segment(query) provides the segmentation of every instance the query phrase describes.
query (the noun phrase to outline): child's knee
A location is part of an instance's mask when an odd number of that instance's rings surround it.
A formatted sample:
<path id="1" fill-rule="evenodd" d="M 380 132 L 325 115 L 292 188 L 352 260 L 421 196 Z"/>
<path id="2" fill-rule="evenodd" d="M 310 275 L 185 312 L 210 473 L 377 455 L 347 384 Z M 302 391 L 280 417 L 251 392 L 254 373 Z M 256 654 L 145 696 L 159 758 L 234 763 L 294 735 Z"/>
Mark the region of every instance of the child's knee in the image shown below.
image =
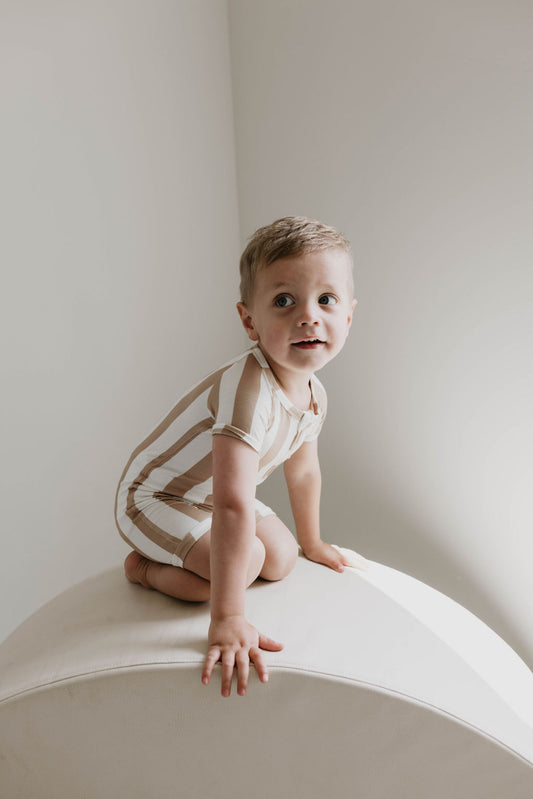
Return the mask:
<path id="1" fill-rule="evenodd" d="M 254 539 L 251 557 L 247 575 L 247 586 L 251 585 L 259 575 L 263 567 L 266 551 L 263 542 L 256 536 Z"/>
<path id="2" fill-rule="evenodd" d="M 292 535 L 290 535 L 269 547 L 266 551 L 263 567 L 259 575 L 266 580 L 273 581 L 281 580 L 291 572 L 295 565 L 298 555 L 298 546 L 296 541 Z"/>

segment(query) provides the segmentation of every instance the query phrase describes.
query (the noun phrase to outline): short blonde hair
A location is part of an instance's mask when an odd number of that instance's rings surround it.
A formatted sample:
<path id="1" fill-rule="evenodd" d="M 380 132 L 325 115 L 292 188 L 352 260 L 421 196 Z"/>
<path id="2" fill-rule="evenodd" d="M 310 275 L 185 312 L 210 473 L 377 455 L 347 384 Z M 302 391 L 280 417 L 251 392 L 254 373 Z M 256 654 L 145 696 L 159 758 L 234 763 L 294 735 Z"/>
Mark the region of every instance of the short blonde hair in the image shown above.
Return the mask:
<path id="1" fill-rule="evenodd" d="M 247 306 L 251 298 L 257 273 L 260 269 L 269 265 L 282 258 L 302 255 L 315 251 L 333 248 L 340 248 L 351 256 L 351 247 L 349 241 L 333 227 L 327 225 L 317 220 L 301 216 L 290 216 L 281 218 L 266 226 L 260 228 L 251 236 L 240 260 L 240 287 L 241 301 Z M 350 289 L 353 293 L 352 273 L 350 268 L 349 273 Z"/>

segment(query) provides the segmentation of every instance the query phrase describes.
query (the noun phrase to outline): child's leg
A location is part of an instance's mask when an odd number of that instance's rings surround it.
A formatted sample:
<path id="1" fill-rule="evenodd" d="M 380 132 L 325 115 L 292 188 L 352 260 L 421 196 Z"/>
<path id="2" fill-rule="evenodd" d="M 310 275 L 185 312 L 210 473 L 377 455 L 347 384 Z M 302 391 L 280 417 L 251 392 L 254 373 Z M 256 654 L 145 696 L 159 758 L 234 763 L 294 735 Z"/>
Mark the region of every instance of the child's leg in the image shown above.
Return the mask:
<path id="1" fill-rule="evenodd" d="M 208 581 L 180 567 L 158 563 L 141 556 L 138 552 L 132 551 L 126 558 L 124 565 L 126 577 L 131 582 L 140 584 L 147 588 L 153 589 L 173 597 L 194 602 L 208 600 L 210 595 L 210 585 Z"/>
<path id="2" fill-rule="evenodd" d="M 280 580 L 287 576 L 292 570 L 298 557 L 298 545 L 292 533 L 276 515 L 272 514 L 262 518 L 257 522 L 256 537 L 261 540 L 265 548 L 265 558 L 259 576 L 270 581 Z"/>
<path id="3" fill-rule="evenodd" d="M 188 570 L 202 578 L 206 581 L 210 581 L 210 542 L 211 534 L 209 530 L 196 543 L 189 551 L 185 557 L 184 564 L 184 569 Z M 263 565 L 265 558 L 265 549 L 261 541 L 255 537 L 247 573 L 246 584 L 248 587 L 258 577 Z"/>
<path id="4" fill-rule="evenodd" d="M 161 592 L 176 598 L 191 601 L 205 601 L 209 599 L 210 593 L 210 530 L 193 545 L 185 557 L 183 568 L 151 561 L 135 552 L 130 553 L 125 560 L 125 570 L 126 576 L 130 581 Z M 247 575 L 247 585 L 251 584 L 258 576 L 265 558 L 265 548 L 259 539 L 255 538 L 250 562 Z"/>

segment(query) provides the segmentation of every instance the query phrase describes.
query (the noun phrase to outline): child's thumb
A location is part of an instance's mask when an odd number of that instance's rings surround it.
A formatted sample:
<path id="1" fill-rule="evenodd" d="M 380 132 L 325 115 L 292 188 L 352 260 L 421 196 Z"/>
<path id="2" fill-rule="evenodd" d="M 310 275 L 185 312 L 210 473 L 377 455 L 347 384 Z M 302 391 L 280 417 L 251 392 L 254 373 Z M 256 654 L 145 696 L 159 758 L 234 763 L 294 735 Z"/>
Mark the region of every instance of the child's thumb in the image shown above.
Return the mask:
<path id="1" fill-rule="evenodd" d="M 259 648 L 270 651 L 278 651 L 282 649 L 284 645 L 282 643 L 274 641 L 274 640 L 260 633 L 259 634 Z"/>

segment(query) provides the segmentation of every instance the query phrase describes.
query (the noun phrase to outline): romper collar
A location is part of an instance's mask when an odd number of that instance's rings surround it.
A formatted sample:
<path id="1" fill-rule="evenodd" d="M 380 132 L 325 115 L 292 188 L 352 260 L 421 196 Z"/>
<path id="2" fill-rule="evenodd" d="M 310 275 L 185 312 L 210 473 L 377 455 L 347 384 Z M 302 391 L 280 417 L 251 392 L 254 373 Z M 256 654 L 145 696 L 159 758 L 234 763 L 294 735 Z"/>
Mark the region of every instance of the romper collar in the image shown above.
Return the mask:
<path id="1" fill-rule="evenodd" d="M 265 371 L 267 377 L 274 388 L 282 404 L 291 414 L 301 418 L 310 415 L 319 415 L 319 406 L 316 397 L 313 384 L 315 380 L 314 374 L 312 374 L 309 383 L 311 395 L 311 408 L 305 411 L 297 408 L 283 390 L 273 372 L 265 356 L 257 344 L 254 344 L 250 349 L 258 362 Z"/>

